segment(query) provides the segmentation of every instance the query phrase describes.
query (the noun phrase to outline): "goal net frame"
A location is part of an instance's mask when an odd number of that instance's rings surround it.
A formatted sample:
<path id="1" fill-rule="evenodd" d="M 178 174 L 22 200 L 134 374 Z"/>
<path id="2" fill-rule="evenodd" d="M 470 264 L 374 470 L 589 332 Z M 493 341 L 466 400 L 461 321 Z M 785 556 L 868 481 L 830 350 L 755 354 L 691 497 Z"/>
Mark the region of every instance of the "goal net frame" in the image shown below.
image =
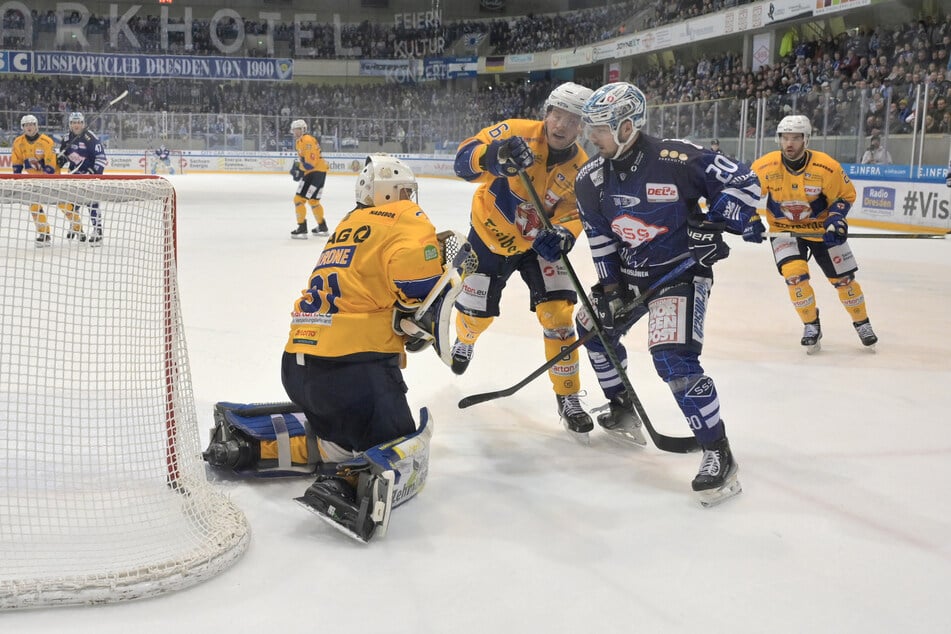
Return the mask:
<path id="1" fill-rule="evenodd" d="M 154 149 L 145 150 L 144 157 L 144 175 L 177 175 L 186 173 L 187 162 L 183 151 L 169 149 L 169 156 L 170 166 L 166 166 L 157 156 Z"/>
<path id="2" fill-rule="evenodd" d="M 250 528 L 244 514 L 207 480 L 185 342 L 177 275 L 177 198 L 171 183 L 163 177 L 112 175 L 35 176 L 0 174 L 0 472 L 0 610 L 103 603 L 144 598 L 191 586 L 223 572 L 242 555 L 250 542 Z M 93 222 L 102 228 L 103 242 L 94 245 L 76 238 L 77 223 L 90 236 Z M 44 209 L 50 248 L 33 244 L 42 227 L 36 205 Z"/>

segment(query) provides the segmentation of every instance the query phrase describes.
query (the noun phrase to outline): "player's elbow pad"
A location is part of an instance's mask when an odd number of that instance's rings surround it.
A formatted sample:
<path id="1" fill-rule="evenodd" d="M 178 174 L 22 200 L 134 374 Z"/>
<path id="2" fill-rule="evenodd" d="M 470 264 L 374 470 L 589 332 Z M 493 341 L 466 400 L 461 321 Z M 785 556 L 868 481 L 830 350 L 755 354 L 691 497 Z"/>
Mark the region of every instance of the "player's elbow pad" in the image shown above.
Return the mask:
<path id="1" fill-rule="evenodd" d="M 482 172 L 472 170 L 472 158 L 474 153 L 479 151 L 479 142 L 473 142 L 460 150 L 456 155 L 454 163 L 454 171 L 457 176 L 466 180 L 471 181 L 477 178 Z"/>

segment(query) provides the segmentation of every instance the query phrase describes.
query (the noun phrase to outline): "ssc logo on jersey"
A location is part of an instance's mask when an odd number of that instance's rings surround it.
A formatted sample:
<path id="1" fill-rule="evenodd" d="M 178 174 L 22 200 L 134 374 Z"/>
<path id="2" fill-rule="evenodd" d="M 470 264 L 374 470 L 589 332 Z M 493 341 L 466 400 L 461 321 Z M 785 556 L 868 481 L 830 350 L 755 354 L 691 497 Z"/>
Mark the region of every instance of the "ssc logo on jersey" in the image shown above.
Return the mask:
<path id="1" fill-rule="evenodd" d="M 632 247 L 637 247 L 643 243 L 651 241 L 657 236 L 666 233 L 669 229 L 663 226 L 657 226 L 648 224 L 628 214 L 624 214 L 615 218 L 611 225 L 613 232 L 624 240 L 626 244 Z"/>
<path id="2" fill-rule="evenodd" d="M 676 202 L 679 197 L 679 191 L 675 184 L 666 184 L 646 183 L 646 193 L 648 202 L 652 203 L 667 202 Z"/>

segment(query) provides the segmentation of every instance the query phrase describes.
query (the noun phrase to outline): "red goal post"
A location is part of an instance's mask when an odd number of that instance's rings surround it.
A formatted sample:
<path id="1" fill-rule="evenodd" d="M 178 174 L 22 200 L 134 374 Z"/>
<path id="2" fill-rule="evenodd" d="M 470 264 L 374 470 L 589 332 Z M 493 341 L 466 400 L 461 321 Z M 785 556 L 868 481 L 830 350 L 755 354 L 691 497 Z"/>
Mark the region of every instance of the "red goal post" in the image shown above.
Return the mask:
<path id="1" fill-rule="evenodd" d="M 251 536 L 246 518 L 206 477 L 182 320 L 176 266 L 176 194 L 169 180 L 152 176 L 0 176 L 0 375 L 0 610 L 130 600 L 188 587 L 223 571 L 244 552 Z M 102 228 L 102 243 L 78 240 L 77 223 L 90 236 L 95 222 Z M 38 249 L 36 238 L 44 224 L 50 239 Z"/>

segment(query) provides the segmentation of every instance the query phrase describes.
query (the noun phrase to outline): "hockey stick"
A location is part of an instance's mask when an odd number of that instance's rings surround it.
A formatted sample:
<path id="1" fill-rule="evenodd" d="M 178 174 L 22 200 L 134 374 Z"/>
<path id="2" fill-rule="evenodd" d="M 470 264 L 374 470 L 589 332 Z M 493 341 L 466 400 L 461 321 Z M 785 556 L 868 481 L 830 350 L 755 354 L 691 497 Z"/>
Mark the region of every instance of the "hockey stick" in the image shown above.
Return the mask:
<path id="1" fill-rule="evenodd" d="M 605 354 L 618 374 L 625 390 L 630 397 L 634 408 L 657 448 L 663 451 L 678 453 L 686 453 L 698 450 L 699 446 L 694 437 L 673 437 L 659 433 L 653 426 L 630 380 L 606 334 L 598 317 L 567 256 L 563 253 L 560 259 L 567 271 L 572 284 L 591 320 L 593 328 L 603 345 Z M 547 214 L 530 178 L 525 169 L 520 167 L 518 171 L 518 175 L 529 194 L 537 215 L 547 230 L 553 229 L 553 225 Z"/>
<path id="2" fill-rule="evenodd" d="M 887 234 L 867 233 L 848 233 L 847 239 L 857 238 L 864 239 L 945 239 L 948 233 L 891 233 Z M 799 233 L 790 231 L 768 232 L 767 237 L 785 237 L 808 238 L 822 238 L 824 233 Z"/>
<path id="3" fill-rule="evenodd" d="M 458 407 L 462 409 L 481 403 L 512 395 L 541 375 L 597 335 L 597 330 L 591 330 L 560 352 L 557 356 L 550 359 L 523 379 L 511 387 L 496 391 L 477 394 L 465 397 L 459 401 Z M 634 310 L 653 296 L 656 290 L 692 267 L 695 263 L 692 258 L 681 262 L 676 267 L 660 278 L 642 294 L 620 309 L 617 316 L 618 322 L 627 319 Z"/>
<path id="4" fill-rule="evenodd" d="M 98 112 L 95 116 L 91 118 L 87 124 L 87 129 L 92 129 L 92 123 L 100 119 L 111 107 L 120 102 L 128 96 L 129 92 L 130 91 L 126 90 L 112 100 Z M 81 166 L 81 163 L 67 173 L 71 175 L 75 174 Z M 62 156 L 63 151 L 62 142 L 61 146 L 56 153 L 57 156 Z M 69 135 L 68 131 L 63 140 L 69 139 Z"/>

